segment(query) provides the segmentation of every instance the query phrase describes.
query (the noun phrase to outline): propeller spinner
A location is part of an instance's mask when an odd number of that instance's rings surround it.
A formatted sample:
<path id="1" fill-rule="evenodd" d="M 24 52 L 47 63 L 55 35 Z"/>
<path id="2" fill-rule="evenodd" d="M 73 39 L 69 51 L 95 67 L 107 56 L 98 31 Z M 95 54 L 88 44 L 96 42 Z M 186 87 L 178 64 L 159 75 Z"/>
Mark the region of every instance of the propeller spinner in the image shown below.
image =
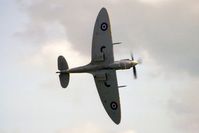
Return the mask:
<path id="1" fill-rule="evenodd" d="M 136 66 L 137 64 L 141 64 L 142 60 L 141 62 L 141 59 L 137 61 L 134 60 L 134 57 L 132 53 L 131 52 L 131 56 L 133 68 L 133 74 L 135 79 L 137 79 L 137 73 Z"/>

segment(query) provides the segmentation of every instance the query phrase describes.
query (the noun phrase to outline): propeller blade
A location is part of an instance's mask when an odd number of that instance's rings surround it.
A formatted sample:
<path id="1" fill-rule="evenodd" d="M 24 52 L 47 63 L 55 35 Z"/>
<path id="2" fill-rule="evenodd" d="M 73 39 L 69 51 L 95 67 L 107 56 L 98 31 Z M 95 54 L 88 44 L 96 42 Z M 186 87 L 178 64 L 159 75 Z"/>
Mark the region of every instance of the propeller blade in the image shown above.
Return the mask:
<path id="1" fill-rule="evenodd" d="M 137 79 L 137 71 L 135 65 L 133 67 L 133 74 L 135 79 Z M 140 59 L 138 60 L 136 65 L 139 64 L 143 63 L 142 62 L 142 59 Z M 131 57 L 132 61 L 134 61 L 134 57 L 132 51 L 131 53 Z"/>
<path id="2" fill-rule="evenodd" d="M 136 68 L 137 67 L 133 66 L 133 70 L 134 78 L 137 79 L 137 73 Z"/>
<path id="3" fill-rule="evenodd" d="M 134 57 L 132 52 L 131 55 L 131 59 L 134 60 Z"/>

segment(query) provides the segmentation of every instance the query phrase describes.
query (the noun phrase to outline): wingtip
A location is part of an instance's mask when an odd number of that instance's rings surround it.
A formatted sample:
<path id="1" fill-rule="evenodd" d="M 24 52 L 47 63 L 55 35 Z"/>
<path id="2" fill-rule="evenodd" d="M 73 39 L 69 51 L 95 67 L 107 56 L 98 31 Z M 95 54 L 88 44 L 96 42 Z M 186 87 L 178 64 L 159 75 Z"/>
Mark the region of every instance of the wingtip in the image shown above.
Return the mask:
<path id="1" fill-rule="evenodd" d="M 102 7 L 100 11 L 101 12 L 107 12 L 107 9 L 104 7 Z"/>
<path id="2" fill-rule="evenodd" d="M 121 120 L 121 119 L 114 120 L 112 119 L 115 124 L 118 125 L 120 124 Z"/>
<path id="3" fill-rule="evenodd" d="M 104 7 L 102 7 L 101 10 L 106 10 L 106 8 Z"/>
<path id="4" fill-rule="evenodd" d="M 117 125 L 119 125 L 121 121 L 121 114 L 119 113 L 120 114 L 116 117 L 111 117 L 112 121 Z"/>

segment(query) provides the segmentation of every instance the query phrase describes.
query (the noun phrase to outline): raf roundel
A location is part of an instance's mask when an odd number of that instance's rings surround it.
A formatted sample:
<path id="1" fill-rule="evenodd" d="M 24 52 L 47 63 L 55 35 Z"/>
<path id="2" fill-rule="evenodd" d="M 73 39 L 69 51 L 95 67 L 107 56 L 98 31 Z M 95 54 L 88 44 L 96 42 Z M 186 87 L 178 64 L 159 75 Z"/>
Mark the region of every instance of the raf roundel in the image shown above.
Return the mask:
<path id="1" fill-rule="evenodd" d="M 117 103 L 113 101 L 113 103 L 112 101 L 110 105 L 112 110 L 116 110 L 118 107 Z"/>
<path id="2" fill-rule="evenodd" d="M 104 23 L 101 24 L 101 29 L 102 31 L 106 31 L 108 28 L 108 24 L 104 22 Z"/>

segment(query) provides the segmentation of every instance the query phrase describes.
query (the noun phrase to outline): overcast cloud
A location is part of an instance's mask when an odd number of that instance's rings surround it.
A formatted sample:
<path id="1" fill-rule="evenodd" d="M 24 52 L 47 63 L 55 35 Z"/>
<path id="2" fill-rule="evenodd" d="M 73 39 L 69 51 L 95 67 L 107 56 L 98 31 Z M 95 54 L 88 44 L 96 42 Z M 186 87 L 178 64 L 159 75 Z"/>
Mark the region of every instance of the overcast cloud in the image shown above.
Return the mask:
<path id="1" fill-rule="evenodd" d="M 10 26 L 1 32 L 1 36 L 12 35 L 14 36 L 4 37 L 2 42 L 8 45 L 1 45 L 2 63 L 2 84 L 1 95 L 2 99 L 0 105 L 2 105 L 0 125 L 0 132 L 53 132 L 61 133 L 66 132 L 75 133 L 80 132 L 91 133 L 105 133 L 109 132 L 126 133 L 152 133 L 156 132 L 166 133 L 170 132 L 175 133 L 181 132 L 188 133 L 197 133 L 199 129 L 199 106 L 198 102 L 199 72 L 198 73 L 199 59 L 198 53 L 199 45 L 199 2 L 195 0 L 89 0 L 16 0 L 16 3 L 8 4 L 0 4 L 5 6 L 9 5 L 9 9 L 0 8 L 5 12 L 1 12 L 2 28 Z M 65 56 L 68 62 L 70 67 L 87 64 L 90 60 L 92 33 L 97 14 L 102 7 L 106 7 L 109 13 L 112 31 L 113 41 L 122 41 L 123 45 L 116 46 L 114 50 L 116 59 L 129 58 L 129 51 L 133 51 L 137 57 L 141 57 L 144 61 L 143 65 L 138 67 L 138 71 L 139 77 L 137 81 L 132 81 L 132 74 L 130 70 L 123 73 L 118 72 L 118 82 L 130 85 L 125 89 L 120 91 L 122 107 L 122 122 L 120 126 L 116 127 L 109 123 L 109 117 L 100 117 L 106 115 L 99 100 L 92 77 L 89 75 L 77 75 L 71 76 L 69 87 L 66 91 L 59 89 L 58 79 L 54 73 L 56 70 L 56 57 L 61 54 Z M 12 9 L 17 5 L 17 9 Z M 12 85 L 7 81 L 12 81 Z M 87 88 L 83 87 L 85 83 Z M 21 13 L 16 13 L 16 10 Z"/>
<path id="2" fill-rule="evenodd" d="M 164 0 L 160 1 L 154 0 L 130 0 L 118 1 L 120 0 L 112 1 L 91 1 L 93 0 L 79 1 L 75 0 L 71 1 L 61 0 L 57 1 L 51 0 L 46 1 L 44 0 L 31 1 L 25 6 L 23 5 L 27 2 L 21 2 L 25 11 L 28 15 L 30 20 L 24 33 L 31 40 L 35 40 L 43 42 L 36 44 L 41 45 L 45 41 L 49 40 L 49 36 L 54 36 L 56 33 L 52 35 L 48 31 L 53 27 L 57 28 L 57 24 L 63 26 L 65 32 L 68 40 L 73 44 L 72 47 L 82 54 L 90 55 L 93 27 L 96 15 L 102 6 L 106 6 L 108 10 L 111 18 L 113 33 L 113 41 L 122 41 L 135 52 L 139 47 L 141 51 L 146 49 L 148 53 L 163 66 L 168 67 L 173 72 L 171 69 L 179 70 L 188 72 L 192 74 L 198 75 L 197 67 L 199 62 L 197 57 L 198 44 L 199 40 L 198 36 L 199 32 L 199 21 L 198 17 L 199 11 L 197 7 L 199 4 L 197 1 L 175 0 L 176 1 Z"/>

